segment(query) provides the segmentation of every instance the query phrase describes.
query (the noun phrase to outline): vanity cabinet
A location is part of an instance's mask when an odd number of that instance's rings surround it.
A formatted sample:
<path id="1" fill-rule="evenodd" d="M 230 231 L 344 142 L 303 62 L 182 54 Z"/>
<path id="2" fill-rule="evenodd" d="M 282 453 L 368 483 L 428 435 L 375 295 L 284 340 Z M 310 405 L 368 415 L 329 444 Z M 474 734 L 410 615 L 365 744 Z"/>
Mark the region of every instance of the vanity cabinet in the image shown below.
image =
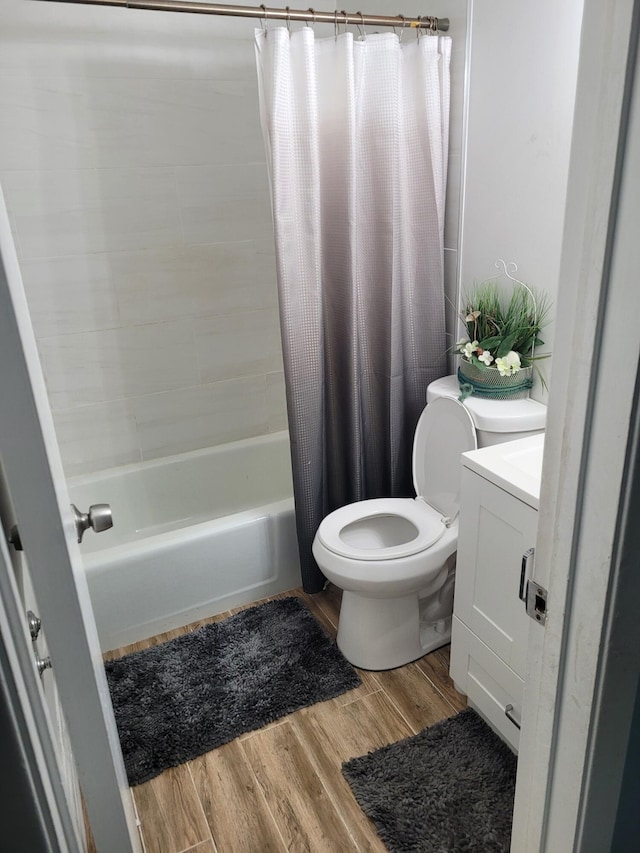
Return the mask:
<path id="1" fill-rule="evenodd" d="M 459 532 L 451 647 L 451 676 L 458 690 L 467 695 L 469 702 L 516 751 L 518 747 L 528 637 L 531 621 L 519 596 L 523 553 L 535 545 L 539 483 L 528 482 L 529 488 L 509 490 L 509 479 L 494 476 L 492 461 L 500 451 L 492 447 L 463 455 Z M 525 445 L 523 440 L 509 444 Z"/>

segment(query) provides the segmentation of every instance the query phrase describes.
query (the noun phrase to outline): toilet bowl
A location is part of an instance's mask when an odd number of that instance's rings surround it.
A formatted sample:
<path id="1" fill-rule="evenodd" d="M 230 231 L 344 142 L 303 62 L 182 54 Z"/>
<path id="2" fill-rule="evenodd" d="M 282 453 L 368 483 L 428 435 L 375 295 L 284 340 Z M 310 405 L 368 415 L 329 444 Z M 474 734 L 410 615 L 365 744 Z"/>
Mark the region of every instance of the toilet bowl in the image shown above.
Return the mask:
<path id="1" fill-rule="evenodd" d="M 447 377 L 429 385 L 428 402 L 417 424 L 413 447 L 413 480 L 417 498 L 384 498 L 360 501 L 340 508 L 328 515 L 320 524 L 313 543 L 313 555 L 327 579 L 343 590 L 337 641 L 342 653 L 354 666 L 371 670 L 391 669 L 417 659 L 450 641 L 456 551 L 457 547 L 461 454 L 484 444 L 497 443 L 496 435 L 506 436 L 507 440 L 543 430 L 546 408 L 535 401 L 456 400 L 459 393 L 456 377 Z M 481 418 L 476 414 L 480 402 Z"/>

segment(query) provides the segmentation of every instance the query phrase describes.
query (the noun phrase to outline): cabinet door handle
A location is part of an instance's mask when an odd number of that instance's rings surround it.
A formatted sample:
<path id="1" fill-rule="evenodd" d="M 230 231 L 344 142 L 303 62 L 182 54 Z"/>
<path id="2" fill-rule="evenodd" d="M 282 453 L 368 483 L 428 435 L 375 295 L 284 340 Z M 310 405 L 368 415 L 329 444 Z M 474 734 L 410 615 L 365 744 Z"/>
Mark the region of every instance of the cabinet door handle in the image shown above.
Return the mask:
<path id="1" fill-rule="evenodd" d="M 521 723 L 513 716 L 514 707 L 512 704 L 508 704 L 504 710 L 505 715 L 516 727 L 519 731 L 521 728 Z"/>
<path id="2" fill-rule="evenodd" d="M 522 556 L 519 595 L 519 599 L 526 602 L 526 582 L 528 574 L 528 568 L 529 562 L 533 557 L 535 550 L 533 547 L 525 551 Z"/>

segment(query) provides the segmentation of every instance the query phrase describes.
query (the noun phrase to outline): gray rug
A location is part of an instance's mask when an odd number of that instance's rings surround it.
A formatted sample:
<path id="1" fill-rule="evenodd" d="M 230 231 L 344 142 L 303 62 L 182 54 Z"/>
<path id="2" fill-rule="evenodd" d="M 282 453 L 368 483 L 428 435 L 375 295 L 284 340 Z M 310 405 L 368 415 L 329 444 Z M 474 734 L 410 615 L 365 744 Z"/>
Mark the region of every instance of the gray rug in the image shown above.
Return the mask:
<path id="1" fill-rule="evenodd" d="M 289 597 L 268 602 L 160 645 L 106 663 L 105 667 L 129 781 L 132 786 L 149 780 L 168 768 L 180 764 L 303 707 L 335 697 L 359 685 L 360 678 L 299 598 Z"/>
<path id="2" fill-rule="evenodd" d="M 392 853 L 414 853 L 509 853 L 516 772 L 516 757 L 472 709 L 466 710 L 425 730 L 415 736 L 346 762 L 343 766 L 343 772 L 363 810 L 374 822 L 381 838 Z"/>

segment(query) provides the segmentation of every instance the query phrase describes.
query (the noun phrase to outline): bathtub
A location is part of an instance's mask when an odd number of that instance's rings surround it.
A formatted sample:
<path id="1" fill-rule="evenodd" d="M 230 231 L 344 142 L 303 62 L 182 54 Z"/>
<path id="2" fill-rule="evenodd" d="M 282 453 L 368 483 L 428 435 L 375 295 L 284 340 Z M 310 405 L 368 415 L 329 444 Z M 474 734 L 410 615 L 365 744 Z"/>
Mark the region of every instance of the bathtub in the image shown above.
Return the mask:
<path id="1" fill-rule="evenodd" d="M 81 547 L 102 650 L 112 649 L 300 585 L 300 574 L 294 518 L 288 432 L 279 433 L 71 478 L 69 484 L 71 499 L 83 512 L 93 503 L 109 503 L 113 512 L 114 528 L 100 533 L 86 532 Z"/>

